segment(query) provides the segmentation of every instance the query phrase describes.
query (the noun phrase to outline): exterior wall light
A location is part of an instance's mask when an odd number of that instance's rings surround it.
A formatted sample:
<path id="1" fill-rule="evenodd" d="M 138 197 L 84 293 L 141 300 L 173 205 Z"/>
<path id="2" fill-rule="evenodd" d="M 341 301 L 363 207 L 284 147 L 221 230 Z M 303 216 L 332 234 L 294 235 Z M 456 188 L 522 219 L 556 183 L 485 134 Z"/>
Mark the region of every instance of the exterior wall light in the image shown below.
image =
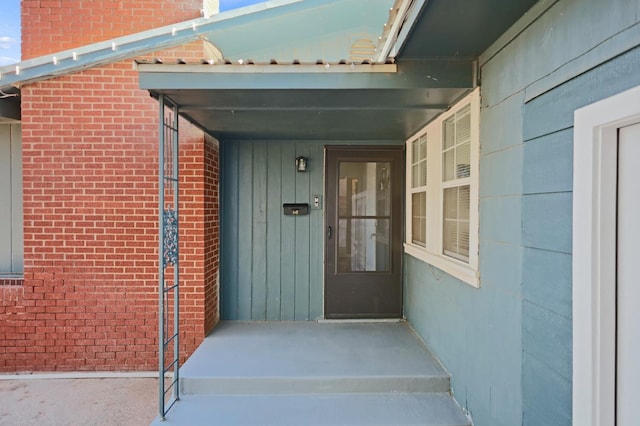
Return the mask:
<path id="1" fill-rule="evenodd" d="M 297 172 L 306 172 L 308 159 L 303 156 L 300 156 L 295 159 L 296 167 Z"/>

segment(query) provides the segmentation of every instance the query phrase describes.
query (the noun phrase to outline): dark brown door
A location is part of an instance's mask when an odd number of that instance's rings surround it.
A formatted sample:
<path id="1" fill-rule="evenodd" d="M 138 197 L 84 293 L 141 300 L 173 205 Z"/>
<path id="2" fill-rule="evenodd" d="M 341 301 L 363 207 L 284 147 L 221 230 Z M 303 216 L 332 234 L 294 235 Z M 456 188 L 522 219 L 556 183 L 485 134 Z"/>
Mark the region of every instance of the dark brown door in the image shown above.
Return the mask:
<path id="1" fill-rule="evenodd" d="M 402 314 L 402 264 L 403 173 L 404 155 L 403 146 L 334 147 L 328 146 L 326 150 L 326 235 L 325 284 L 325 318 L 399 318 Z"/>

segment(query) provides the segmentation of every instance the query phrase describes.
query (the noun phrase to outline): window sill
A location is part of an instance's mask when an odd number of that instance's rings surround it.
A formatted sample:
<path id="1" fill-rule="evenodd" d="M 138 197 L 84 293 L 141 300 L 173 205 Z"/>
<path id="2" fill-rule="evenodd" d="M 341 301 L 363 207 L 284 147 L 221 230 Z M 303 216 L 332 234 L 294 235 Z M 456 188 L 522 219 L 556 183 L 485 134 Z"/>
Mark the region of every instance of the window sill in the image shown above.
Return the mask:
<path id="1" fill-rule="evenodd" d="M 24 279 L 21 277 L 4 277 L 0 276 L 0 287 L 5 286 L 20 286 L 24 285 Z"/>
<path id="2" fill-rule="evenodd" d="M 468 265 L 454 259 L 441 255 L 430 252 L 423 248 L 405 242 L 404 247 L 405 253 L 419 260 L 429 264 L 439 269 L 469 285 L 475 288 L 480 288 L 480 281 L 478 271 Z"/>

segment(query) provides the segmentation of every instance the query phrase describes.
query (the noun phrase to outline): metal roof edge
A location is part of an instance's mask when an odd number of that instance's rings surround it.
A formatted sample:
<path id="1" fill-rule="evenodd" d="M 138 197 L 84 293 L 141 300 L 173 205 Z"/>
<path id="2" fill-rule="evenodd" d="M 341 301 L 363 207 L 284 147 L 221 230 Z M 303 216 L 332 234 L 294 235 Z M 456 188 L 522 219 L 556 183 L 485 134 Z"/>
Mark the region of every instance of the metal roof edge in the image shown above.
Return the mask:
<path id="1" fill-rule="evenodd" d="M 85 45 L 77 48 L 46 55 L 5 66 L 0 67 L 0 89 L 35 82 L 134 57 L 143 54 L 188 43 L 203 38 L 203 34 L 211 31 L 212 27 L 224 23 L 228 24 L 240 19 L 254 15 L 289 7 L 297 4 L 308 3 L 303 0 L 271 0 L 214 15 L 209 18 L 198 18 L 96 43 Z M 318 0 L 310 3 L 326 3 L 328 0 Z"/>
<path id="2" fill-rule="evenodd" d="M 397 12 L 385 41 L 384 45 L 380 50 L 379 54 L 376 59 L 380 61 L 388 59 L 396 59 L 408 36 L 411 32 L 416 22 L 419 18 L 424 8 L 429 0 L 397 0 L 393 8 L 397 8 Z"/>

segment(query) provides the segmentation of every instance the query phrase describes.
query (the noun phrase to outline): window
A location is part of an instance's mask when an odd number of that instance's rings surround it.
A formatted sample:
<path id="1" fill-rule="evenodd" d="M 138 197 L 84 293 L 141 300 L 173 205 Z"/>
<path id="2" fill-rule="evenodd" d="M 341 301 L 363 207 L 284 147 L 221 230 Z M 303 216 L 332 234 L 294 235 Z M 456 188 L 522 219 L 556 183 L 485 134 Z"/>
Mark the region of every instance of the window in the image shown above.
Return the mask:
<path id="1" fill-rule="evenodd" d="M 427 144 L 426 135 L 422 135 L 416 140 L 412 141 L 412 146 L 411 169 L 412 173 L 411 184 L 412 224 L 411 243 L 426 247 L 426 196 L 427 174 Z"/>
<path id="2" fill-rule="evenodd" d="M 0 123 L 0 198 L 3 202 L 0 202 L 0 280 L 5 284 L 8 279 L 21 278 L 23 274 L 23 233 L 22 204 L 22 182 L 21 129 L 21 125 L 17 123 Z"/>
<path id="3" fill-rule="evenodd" d="M 478 88 L 448 111 L 429 124 L 407 142 L 407 228 L 405 241 L 405 252 L 442 270 L 474 286 L 480 286 L 477 270 L 478 260 L 478 194 L 479 116 L 480 102 Z"/>

